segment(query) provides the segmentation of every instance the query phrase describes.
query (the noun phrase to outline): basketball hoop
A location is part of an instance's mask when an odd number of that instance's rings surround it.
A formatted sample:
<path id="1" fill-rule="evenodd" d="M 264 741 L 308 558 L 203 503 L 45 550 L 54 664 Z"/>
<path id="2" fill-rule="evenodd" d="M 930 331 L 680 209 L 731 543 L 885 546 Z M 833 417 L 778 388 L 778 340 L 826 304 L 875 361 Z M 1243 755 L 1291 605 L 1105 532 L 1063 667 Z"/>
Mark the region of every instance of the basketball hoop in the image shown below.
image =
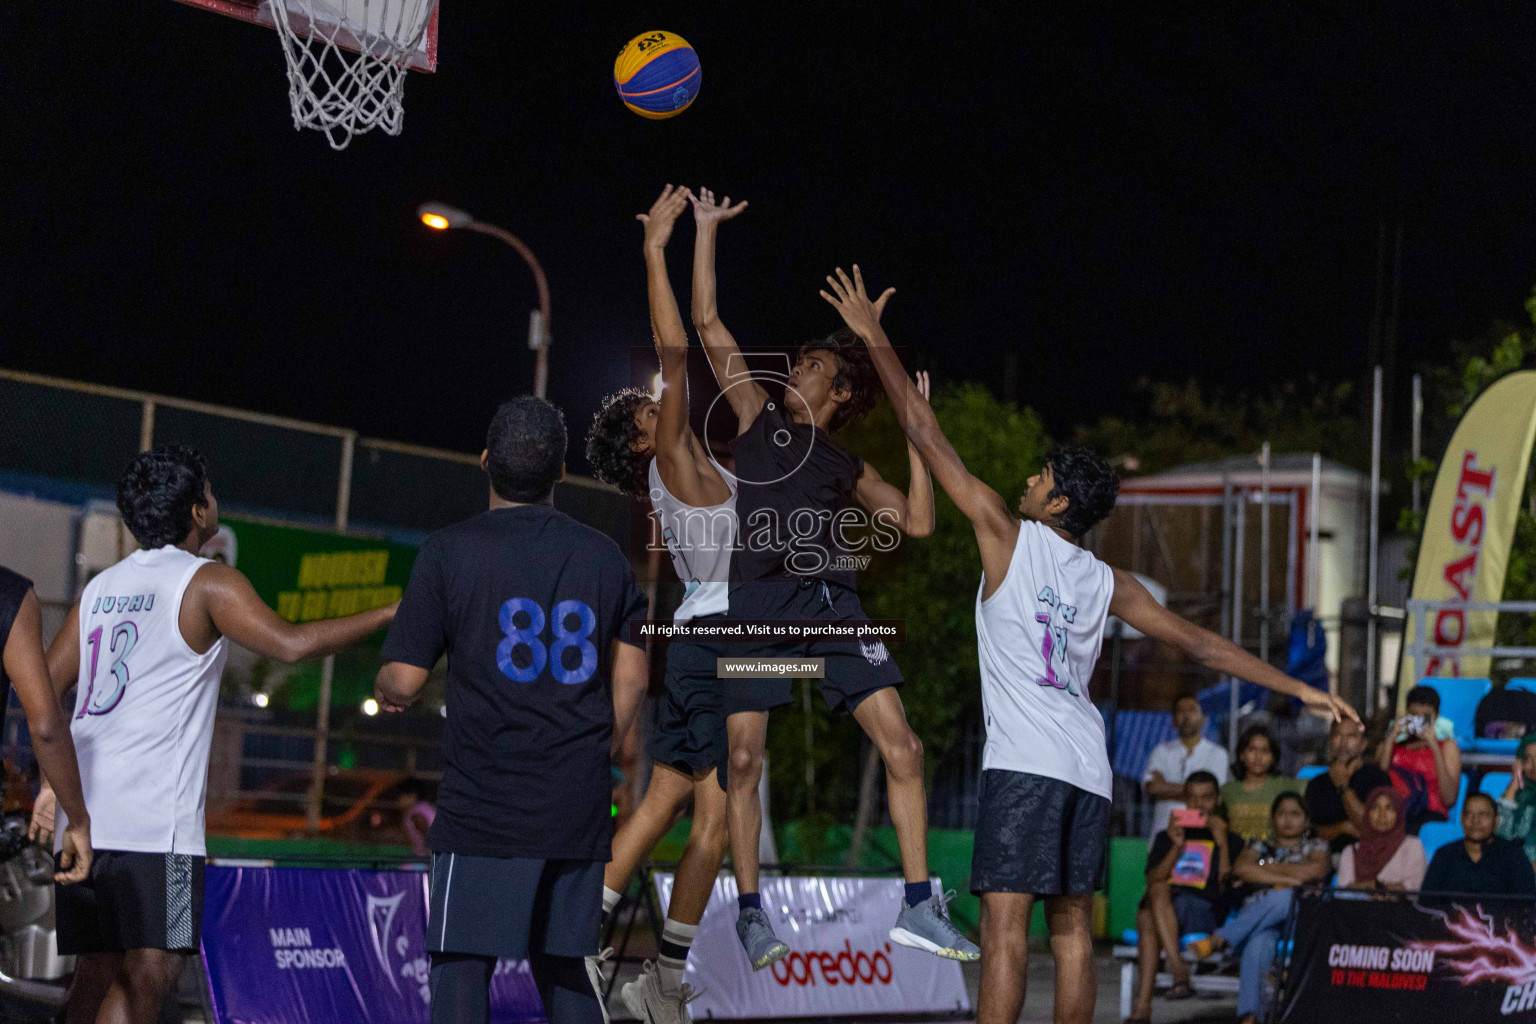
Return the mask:
<path id="1" fill-rule="evenodd" d="M 345 149 L 352 137 L 379 128 L 389 135 L 398 135 L 403 125 L 403 94 L 407 69 L 434 70 L 436 61 L 436 0 L 181 0 L 186 3 L 272 27 L 278 32 L 287 66 L 291 108 L 295 129 L 309 128 L 324 132 L 333 150 Z"/>

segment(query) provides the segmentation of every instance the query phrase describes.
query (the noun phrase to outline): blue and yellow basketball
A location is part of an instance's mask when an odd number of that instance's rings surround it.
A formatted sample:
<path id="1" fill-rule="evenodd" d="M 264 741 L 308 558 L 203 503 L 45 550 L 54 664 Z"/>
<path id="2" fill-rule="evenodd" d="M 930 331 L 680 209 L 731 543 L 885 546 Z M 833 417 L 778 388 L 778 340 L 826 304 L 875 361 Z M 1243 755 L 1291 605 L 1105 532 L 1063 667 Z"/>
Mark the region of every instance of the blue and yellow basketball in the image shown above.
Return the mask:
<path id="1" fill-rule="evenodd" d="M 701 67 L 696 53 L 688 43 L 676 34 L 657 31 L 636 36 L 622 49 L 615 62 L 614 81 L 621 99 L 630 110 L 649 119 L 669 119 L 685 110 L 697 97 L 701 82 Z"/>

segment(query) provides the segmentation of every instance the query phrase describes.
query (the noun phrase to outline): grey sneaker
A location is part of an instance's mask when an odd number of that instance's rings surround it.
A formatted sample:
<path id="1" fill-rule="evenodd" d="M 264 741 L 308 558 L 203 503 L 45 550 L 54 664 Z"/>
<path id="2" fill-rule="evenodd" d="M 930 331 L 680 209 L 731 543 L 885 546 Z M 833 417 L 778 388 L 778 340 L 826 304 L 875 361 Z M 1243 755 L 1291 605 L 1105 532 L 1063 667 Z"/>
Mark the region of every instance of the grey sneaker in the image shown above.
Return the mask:
<path id="1" fill-rule="evenodd" d="M 754 971 L 761 970 L 780 960 L 790 952 L 789 946 L 777 938 L 767 915 L 762 909 L 753 907 L 742 910 L 736 923 L 738 937 Z"/>
<path id="2" fill-rule="evenodd" d="M 640 978 L 623 986 L 621 996 L 625 1006 L 634 1017 L 646 1024 L 693 1024 L 686 1005 L 699 995 L 689 984 L 683 983 L 675 993 L 666 992 L 662 985 L 657 965 L 651 961 L 644 961 Z"/>
<path id="3" fill-rule="evenodd" d="M 595 956 L 588 956 L 584 958 L 588 977 L 602 1011 L 602 1017 L 604 1024 L 610 1024 L 610 1019 L 605 997 L 605 981 L 603 973 L 607 963 L 613 955 L 614 951 L 612 947 L 607 947 Z"/>
<path id="4" fill-rule="evenodd" d="M 894 927 L 889 931 L 889 937 L 897 943 L 931 953 L 943 958 L 969 962 L 981 959 L 980 949 L 962 934 L 948 918 L 947 905 L 955 896 L 954 889 L 934 896 L 915 906 L 903 904 Z"/>

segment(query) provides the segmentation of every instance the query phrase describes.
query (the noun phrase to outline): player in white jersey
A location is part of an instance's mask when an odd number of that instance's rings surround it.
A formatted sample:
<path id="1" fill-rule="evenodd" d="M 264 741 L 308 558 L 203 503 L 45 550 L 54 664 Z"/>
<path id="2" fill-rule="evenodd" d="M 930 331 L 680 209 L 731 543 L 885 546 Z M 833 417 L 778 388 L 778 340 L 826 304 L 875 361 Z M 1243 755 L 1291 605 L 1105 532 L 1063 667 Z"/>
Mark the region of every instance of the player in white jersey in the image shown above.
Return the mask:
<path id="1" fill-rule="evenodd" d="M 714 464 L 689 422 L 686 364 L 687 337 L 667 274 L 664 251 L 677 218 L 688 205 L 688 189 L 667 187 L 642 220 L 652 329 L 661 366 L 662 389 L 658 397 L 630 388 L 611 396 L 594 419 L 586 450 L 595 475 L 629 494 L 649 496 L 655 527 L 685 588 L 685 597 L 673 616 L 676 624 L 724 617 L 728 603 L 729 563 L 737 532 L 735 480 Z M 635 868 L 693 800 L 694 811 L 688 843 L 678 867 L 656 963 L 647 963 L 639 979 L 624 986 L 621 995 L 634 1016 L 658 1024 L 686 1023 L 691 989 L 682 982 L 687 955 L 716 879 L 728 841 L 723 773 L 728 752 L 716 658 L 727 653 L 716 643 L 674 640 L 666 645 L 665 694 L 659 699 L 647 746 L 655 767 L 642 802 L 613 838 L 612 858 L 605 872 L 604 913 L 611 913 Z"/>
<path id="2" fill-rule="evenodd" d="M 201 456 L 183 446 L 167 446 L 137 455 L 118 482 L 117 507 L 142 549 L 91 579 L 48 650 L 48 669 L 58 694 L 76 685 L 72 730 L 96 854 L 87 879 L 77 885 L 55 887 L 59 951 L 80 956 L 66 1011 L 66 1022 L 153 1022 L 199 938 L 204 864 L 204 806 L 208 763 L 219 684 L 230 640 L 258 654 L 287 662 L 335 653 L 390 623 L 395 605 L 339 619 L 291 625 L 265 605 L 242 573 L 196 553 L 218 530 L 218 509 Z M 52 793 L 39 795 L 44 817 L 51 812 Z"/>
<path id="3" fill-rule="evenodd" d="M 1110 771 L 1102 719 L 1090 700 L 1087 687 L 1107 616 L 1112 614 L 1227 676 L 1254 681 L 1337 715 L 1358 719 L 1346 703 L 1283 674 L 1230 642 L 1162 608 L 1132 575 L 1106 565 L 1074 543 L 1113 508 L 1119 481 L 1104 460 L 1086 448 L 1053 447 L 1013 511 L 997 492 L 969 472 L 941 430 L 931 407 L 914 393 L 855 265 L 852 279 L 839 268 L 822 294 L 866 343 L 905 432 L 975 530 L 983 567 L 976 617 L 987 731 L 971 886 L 981 897 L 982 971 L 977 1024 L 1014 1024 L 1024 1006 L 1028 921 L 1035 898 L 1043 898 L 1057 968 L 1054 1013 L 1057 1024 L 1091 1021 L 1096 991 L 1091 933 L 1092 895 L 1103 883 L 1110 800 Z"/>

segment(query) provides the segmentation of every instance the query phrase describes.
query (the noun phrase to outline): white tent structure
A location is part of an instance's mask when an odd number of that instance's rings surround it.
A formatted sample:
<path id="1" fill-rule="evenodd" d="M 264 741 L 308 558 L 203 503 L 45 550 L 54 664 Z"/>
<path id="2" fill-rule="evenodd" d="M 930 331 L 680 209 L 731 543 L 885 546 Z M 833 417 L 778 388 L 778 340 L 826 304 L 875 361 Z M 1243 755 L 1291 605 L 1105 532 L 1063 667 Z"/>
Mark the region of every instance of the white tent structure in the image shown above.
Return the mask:
<path id="1" fill-rule="evenodd" d="M 1306 453 L 1270 456 L 1267 468 L 1261 455 L 1243 456 L 1186 465 L 1161 473 L 1124 481 L 1114 514 L 1090 534 L 1088 545 L 1109 563 L 1153 578 L 1167 587 L 1169 606 L 1266 657 L 1273 643 L 1284 643 L 1284 629 L 1298 609 L 1311 608 L 1328 633 L 1328 668 L 1338 671 L 1340 607 L 1345 598 L 1366 593 L 1370 480 L 1366 474 Z"/>

